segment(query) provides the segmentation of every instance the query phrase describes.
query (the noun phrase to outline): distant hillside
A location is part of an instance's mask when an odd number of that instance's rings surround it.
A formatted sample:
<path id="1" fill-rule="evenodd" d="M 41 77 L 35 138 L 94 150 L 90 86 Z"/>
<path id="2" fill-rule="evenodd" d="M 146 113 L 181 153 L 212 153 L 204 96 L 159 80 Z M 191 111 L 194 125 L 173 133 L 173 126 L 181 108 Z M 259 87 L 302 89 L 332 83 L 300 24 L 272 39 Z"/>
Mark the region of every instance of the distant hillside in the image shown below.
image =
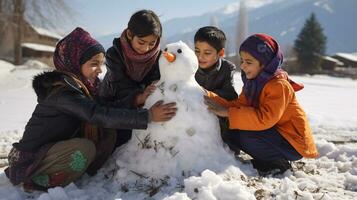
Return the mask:
<path id="1" fill-rule="evenodd" d="M 167 40 L 164 38 L 170 38 L 173 36 L 178 36 L 181 40 L 185 39 L 180 37 L 185 33 L 190 33 L 194 31 L 199 27 L 209 24 L 213 15 L 217 18 L 219 22 L 224 21 L 236 15 L 239 8 L 239 0 L 235 3 L 223 6 L 215 11 L 205 13 L 201 15 L 195 15 L 195 13 L 191 13 L 193 16 L 181 18 L 177 18 L 169 20 L 163 23 L 163 41 Z M 286 0 L 248 0 L 247 5 L 248 9 L 256 9 L 257 7 L 261 7 L 265 5 L 269 4 L 274 1 L 288 1 Z M 118 33 L 114 33 L 112 34 L 103 36 L 96 38 L 107 48 L 112 45 L 112 41 L 114 37 L 118 37 Z M 176 40 L 170 40 L 173 41 L 178 41 Z"/>
<path id="2" fill-rule="evenodd" d="M 249 25 L 249 33 L 264 32 L 276 37 L 283 47 L 292 46 L 305 21 L 313 11 L 315 13 L 318 20 L 324 28 L 324 32 L 328 39 L 327 46 L 327 53 L 332 54 L 336 52 L 357 52 L 357 39 L 355 39 L 357 32 L 357 28 L 356 24 L 357 14 L 356 10 L 357 4 L 357 0 L 286 0 L 274 1 L 268 0 L 264 1 L 260 0 L 256 0 L 247 2 Z M 235 48 L 234 38 L 236 35 L 236 28 L 238 12 L 238 3 L 234 3 L 223 7 L 215 11 L 206 13 L 202 15 L 169 20 L 163 24 L 164 32 L 163 43 L 168 43 L 182 40 L 192 45 L 193 35 L 198 28 L 209 24 L 214 15 L 218 21 L 219 26 L 225 31 L 228 37 L 228 52 L 233 52 Z M 106 45 L 110 45 L 114 35 L 98 38 Z"/>
<path id="3" fill-rule="evenodd" d="M 283 1 L 278 3 L 274 3 L 249 11 L 248 15 L 249 21 L 249 33 L 262 32 L 270 34 L 278 39 L 282 46 L 293 45 L 297 35 L 300 31 L 306 19 L 313 11 L 316 15 L 318 20 L 324 28 L 324 32 L 328 39 L 327 46 L 327 53 L 332 54 L 336 52 L 357 52 L 357 39 L 353 39 L 357 36 L 357 26 L 354 25 L 357 18 L 357 0 L 293 0 L 291 1 Z M 225 20 L 219 20 L 219 26 L 225 31 L 229 38 L 228 47 L 231 53 L 234 48 L 234 38 L 236 34 L 237 12 L 228 14 L 229 17 L 219 17 Z M 195 27 L 190 25 L 188 19 L 181 22 L 184 23 L 194 31 L 177 34 L 167 38 L 166 42 L 171 42 L 181 40 L 188 42 L 188 39 L 192 40 L 194 33 L 200 26 L 209 25 L 209 20 L 212 16 L 202 15 L 201 21 L 206 23 Z M 200 21 L 196 16 L 194 21 Z M 169 26 L 176 26 L 173 24 L 169 24 Z M 218 11 L 218 13 L 223 13 Z M 170 23 L 175 23 L 171 21 Z"/>

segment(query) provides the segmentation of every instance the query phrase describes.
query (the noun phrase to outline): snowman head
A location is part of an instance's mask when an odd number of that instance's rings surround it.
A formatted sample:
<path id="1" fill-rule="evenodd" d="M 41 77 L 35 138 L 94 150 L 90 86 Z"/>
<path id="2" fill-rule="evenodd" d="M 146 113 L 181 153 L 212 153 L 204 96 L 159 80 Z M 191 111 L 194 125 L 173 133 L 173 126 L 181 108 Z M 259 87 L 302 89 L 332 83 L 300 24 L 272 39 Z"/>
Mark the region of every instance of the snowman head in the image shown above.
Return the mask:
<path id="1" fill-rule="evenodd" d="M 159 59 L 159 65 L 161 77 L 161 81 L 174 81 L 172 82 L 180 81 L 184 81 L 189 79 L 193 76 L 196 71 L 198 67 L 198 61 L 196 56 L 193 50 L 187 46 L 184 42 L 180 41 L 179 42 L 168 44 L 165 49 L 161 55 Z"/>

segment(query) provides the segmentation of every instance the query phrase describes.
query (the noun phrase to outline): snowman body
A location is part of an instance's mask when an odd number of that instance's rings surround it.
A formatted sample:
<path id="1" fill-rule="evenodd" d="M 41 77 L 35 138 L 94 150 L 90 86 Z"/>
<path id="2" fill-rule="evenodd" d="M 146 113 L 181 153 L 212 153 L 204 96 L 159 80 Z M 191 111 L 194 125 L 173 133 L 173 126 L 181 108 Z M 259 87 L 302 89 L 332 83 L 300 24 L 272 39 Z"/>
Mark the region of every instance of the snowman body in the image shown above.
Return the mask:
<path id="1" fill-rule="evenodd" d="M 146 130 L 134 130 L 131 140 L 117 152 L 117 165 L 138 174 L 148 177 L 158 178 L 167 177 L 179 177 L 185 174 L 192 174 L 199 173 L 206 169 L 219 170 L 223 163 L 233 163 L 233 157 L 225 150 L 221 139 L 218 120 L 216 116 L 208 112 L 207 107 L 203 102 L 204 91 L 197 83 L 194 79 L 194 74 L 198 66 L 198 61 L 193 51 L 184 43 L 180 41 L 176 43 L 168 44 L 166 50 L 176 55 L 175 61 L 170 63 L 161 55 L 159 62 L 161 78 L 154 93 L 147 98 L 144 108 L 150 108 L 157 100 L 164 100 L 165 103 L 172 102 L 176 102 L 178 110 L 175 116 L 169 121 L 161 123 L 151 122 Z"/>

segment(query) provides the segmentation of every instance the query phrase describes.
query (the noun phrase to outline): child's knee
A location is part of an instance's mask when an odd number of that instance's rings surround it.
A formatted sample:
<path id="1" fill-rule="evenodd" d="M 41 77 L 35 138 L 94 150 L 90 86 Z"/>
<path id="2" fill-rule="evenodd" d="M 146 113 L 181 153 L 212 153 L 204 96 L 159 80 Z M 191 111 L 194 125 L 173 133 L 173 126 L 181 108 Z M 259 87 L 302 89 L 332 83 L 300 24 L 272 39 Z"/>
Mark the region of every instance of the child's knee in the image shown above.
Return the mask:
<path id="1" fill-rule="evenodd" d="M 78 140 L 77 146 L 76 148 L 71 155 L 72 161 L 81 163 L 85 164 L 86 168 L 94 159 L 96 154 L 96 148 L 95 144 L 91 141 L 87 139 L 83 138 L 78 138 L 79 142 Z M 85 161 L 85 163 L 82 162 Z"/>
<path id="2" fill-rule="evenodd" d="M 71 140 L 69 145 L 72 145 L 71 150 L 67 153 L 69 153 L 67 158 L 65 162 L 67 162 L 70 170 L 77 173 L 83 173 L 89 165 L 94 159 L 96 152 L 96 148 L 93 142 L 87 139 L 83 138 L 75 138 Z"/>
<path id="3" fill-rule="evenodd" d="M 96 152 L 96 148 L 93 142 L 87 139 L 81 138 L 75 138 L 60 144 L 57 144 L 52 150 L 52 152 L 57 152 L 56 156 L 53 155 L 43 160 L 42 165 L 36 172 L 31 179 L 36 185 L 46 188 L 58 186 L 64 186 L 77 179 L 83 174 L 90 164 L 94 159 Z"/>
<path id="4" fill-rule="evenodd" d="M 262 142 L 260 138 L 256 136 L 257 135 L 253 133 L 243 134 L 245 133 L 241 134 L 240 135 L 239 139 L 242 150 L 250 152 L 254 152 L 258 150 L 261 145 Z"/>

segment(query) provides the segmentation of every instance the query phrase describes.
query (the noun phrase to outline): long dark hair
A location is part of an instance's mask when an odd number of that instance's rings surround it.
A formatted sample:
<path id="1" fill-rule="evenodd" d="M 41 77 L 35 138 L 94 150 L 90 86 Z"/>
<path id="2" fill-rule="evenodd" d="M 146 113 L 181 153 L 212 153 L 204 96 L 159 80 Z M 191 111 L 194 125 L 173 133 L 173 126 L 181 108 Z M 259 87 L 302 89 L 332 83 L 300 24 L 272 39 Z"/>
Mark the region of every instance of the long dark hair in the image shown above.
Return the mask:
<path id="1" fill-rule="evenodd" d="M 128 30 L 134 35 L 132 36 L 144 37 L 148 36 L 152 34 L 159 37 L 159 39 L 162 35 L 162 26 L 158 16 L 151 10 L 140 10 L 133 14 L 130 19 L 128 23 Z"/>

